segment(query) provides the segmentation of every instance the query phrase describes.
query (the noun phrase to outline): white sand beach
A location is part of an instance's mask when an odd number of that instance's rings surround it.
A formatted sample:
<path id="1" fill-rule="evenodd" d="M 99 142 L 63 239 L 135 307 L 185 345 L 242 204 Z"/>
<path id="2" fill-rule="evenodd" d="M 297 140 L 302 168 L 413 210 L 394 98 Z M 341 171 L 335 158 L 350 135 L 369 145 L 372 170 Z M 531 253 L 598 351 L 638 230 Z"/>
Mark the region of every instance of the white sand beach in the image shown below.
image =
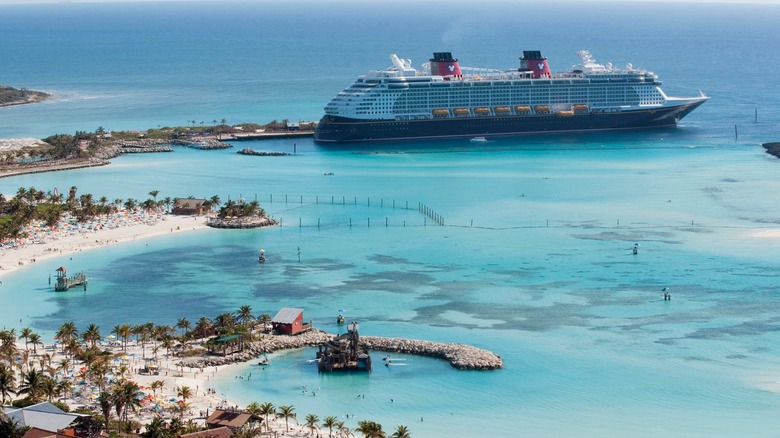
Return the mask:
<path id="1" fill-rule="evenodd" d="M 96 219 L 90 222 L 82 224 L 77 223 L 66 216 L 54 227 L 48 227 L 39 222 L 33 222 L 27 229 L 28 237 L 4 242 L 0 248 L 0 277 L 21 268 L 27 264 L 101 246 L 119 243 L 171 233 L 178 233 L 206 228 L 206 216 L 180 216 L 157 213 L 119 211 L 118 213 Z"/>
<path id="2" fill-rule="evenodd" d="M 190 388 L 192 396 L 185 401 L 189 407 L 182 417 L 203 425 L 208 414 L 219 408 L 245 408 L 231 403 L 227 395 L 215 393 L 210 386 L 210 379 L 238 365 L 228 365 L 198 369 L 177 367 L 180 358 L 161 350 L 154 356 L 150 341 L 144 346 L 130 339 L 126 351 L 113 335 L 104 338 L 99 347 L 112 353 L 112 372 L 107 378 L 108 382 L 121 377 L 137 382 L 145 394 L 140 408 L 129 417 L 143 424 L 149 423 L 157 416 L 168 419 L 179 415 L 174 407 L 181 401 L 177 390 L 183 386 Z M 55 227 L 47 227 L 40 223 L 29 225 L 27 237 L 4 243 L 0 251 L 0 277 L 35 262 L 54 257 L 60 257 L 79 251 L 172 233 L 182 233 L 206 228 L 206 216 L 178 216 L 159 213 L 122 211 L 84 224 L 76 224 L 67 216 Z M 70 380 L 74 390 L 62 400 L 73 408 L 87 406 L 99 413 L 97 398 L 100 388 L 83 377 L 83 365 L 75 361 L 68 370 L 59 370 L 57 380 Z M 285 421 L 270 417 L 271 431 L 284 436 L 308 436 L 308 431 L 294 419 L 289 421 L 290 431 L 285 431 Z M 30 359 L 47 356 L 54 365 L 67 357 L 57 346 L 48 343 L 37 347 L 37 357 L 29 347 Z M 153 363 L 159 367 L 159 374 L 153 375 L 142 373 L 146 365 Z M 163 381 L 162 388 L 152 390 L 152 381 Z M 18 343 L 19 350 L 25 350 L 24 343 Z"/>

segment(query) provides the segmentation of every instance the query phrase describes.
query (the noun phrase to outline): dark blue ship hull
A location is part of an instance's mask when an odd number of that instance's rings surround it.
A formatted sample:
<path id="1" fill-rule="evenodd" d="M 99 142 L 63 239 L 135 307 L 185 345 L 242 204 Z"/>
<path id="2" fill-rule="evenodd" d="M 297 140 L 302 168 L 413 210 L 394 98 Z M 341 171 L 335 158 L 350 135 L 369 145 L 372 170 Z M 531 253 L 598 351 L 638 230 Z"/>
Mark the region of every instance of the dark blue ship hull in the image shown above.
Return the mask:
<path id="1" fill-rule="evenodd" d="M 487 137 L 613 131 L 674 127 L 679 121 L 705 101 L 705 99 L 688 104 L 672 107 L 625 111 L 605 112 L 594 111 L 570 114 L 543 114 L 476 117 L 455 117 L 398 121 L 367 121 L 331 116 L 324 116 L 317 125 L 314 138 L 318 143 L 364 142 L 433 139 L 467 138 L 477 136 Z"/>

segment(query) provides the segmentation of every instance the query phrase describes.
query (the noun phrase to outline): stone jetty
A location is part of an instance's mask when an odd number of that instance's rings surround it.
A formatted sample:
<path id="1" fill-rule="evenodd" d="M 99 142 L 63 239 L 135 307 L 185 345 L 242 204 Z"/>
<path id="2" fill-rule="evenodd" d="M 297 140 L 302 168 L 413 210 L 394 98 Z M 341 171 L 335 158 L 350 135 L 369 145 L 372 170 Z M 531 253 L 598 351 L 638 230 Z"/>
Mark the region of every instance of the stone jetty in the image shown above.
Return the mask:
<path id="1" fill-rule="evenodd" d="M 241 155 L 260 156 L 288 156 L 292 154 L 284 152 L 279 152 L 259 151 L 246 147 L 236 152 Z"/>
<path id="2" fill-rule="evenodd" d="M 167 141 L 154 139 L 141 139 L 143 140 L 121 141 L 117 142 L 117 144 L 121 149 L 122 153 L 126 154 L 131 153 L 145 153 L 168 152 L 174 151 L 171 147 L 167 146 Z"/>
<path id="3" fill-rule="evenodd" d="M 468 345 L 455 343 L 444 343 L 422 340 L 368 336 L 361 336 L 360 341 L 371 350 L 427 356 L 447 360 L 453 367 L 463 370 L 489 370 L 498 369 L 503 367 L 502 359 L 497 355 L 489 351 Z"/>
<path id="4" fill-rule="evenodd" d="M 212 217 L 207 222 L 207 226 L 214 228 L 231 229 L 241 229 L 256 228 L 276 225 L 278 223 L 271 218 L 255 216 L 253 217 L 236 217 L 226 218 Z"/>
<path id="5" fill-rule="evenodd" d="M 231 144 L 219 141 L 215 138 L 208 137 L 210 138 L 203 138 L 196 140 L 192 140 L 174 139 L 169 141 L 170 144 L 182 146 L 202 150 L 209 150 L 226 149 L 234 147 Z"/>
<path id="6" fill-rule="evenodd" d="M 503 368 L 503 361 L 499 356 L 489 351 L 464 344 L 450 343 L 443 343 L 421 340 L 367 336 L 361 336 L 360 341 L 371 350 L 378 351 L 426 356 L 447 360 L 454 367 L 461 370 L 491 370 Z M 196 368 L 224 365 L 254 360 L 263 354 L 281 350 L 318 346 L 335 337 L 335 335 L 314 329 L 296 336 L 280 335 L 264 335 L 257 341 L 244 343 L 244 351 L 226 356 L 205 356 L 185 358 L 180 361 L 177 366 Z"/>

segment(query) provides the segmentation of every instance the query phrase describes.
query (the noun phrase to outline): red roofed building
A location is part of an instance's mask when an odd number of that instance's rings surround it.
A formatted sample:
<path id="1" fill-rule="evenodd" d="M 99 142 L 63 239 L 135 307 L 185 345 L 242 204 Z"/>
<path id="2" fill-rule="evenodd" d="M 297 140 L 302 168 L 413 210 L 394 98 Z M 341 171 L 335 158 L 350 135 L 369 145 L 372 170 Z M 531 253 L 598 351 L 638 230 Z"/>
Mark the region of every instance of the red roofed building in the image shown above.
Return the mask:
<path id="1" fill-rule="evenodd" d="M 281 308 L 271 321 L 274 332 L 281 334 L 294 335 L 299 333 L 304 330 L 303 315 L 303 309 L 297 308 Z"/>

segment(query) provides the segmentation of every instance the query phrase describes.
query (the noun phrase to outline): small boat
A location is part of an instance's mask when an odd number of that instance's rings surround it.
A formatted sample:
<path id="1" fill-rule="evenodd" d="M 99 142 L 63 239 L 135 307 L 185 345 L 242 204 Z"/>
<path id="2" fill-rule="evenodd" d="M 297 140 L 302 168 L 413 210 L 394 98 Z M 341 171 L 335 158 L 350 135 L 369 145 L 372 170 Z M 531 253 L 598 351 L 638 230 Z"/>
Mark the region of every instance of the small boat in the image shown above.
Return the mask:
<path id="1" fill-rule="evenodd" d="M 485 143 L 488 141 L 485 137 L 479 136 L 481 137 L 474 137 L 470 139 L 471 142 L 478 143 Z"/>
<path id="2" fill-rule="evenodd" d="M 267 356 L 263 356 L 263 357 L 258 363 L 259 366 L 265 366 L 269 365 L 269 360 Z"/>

